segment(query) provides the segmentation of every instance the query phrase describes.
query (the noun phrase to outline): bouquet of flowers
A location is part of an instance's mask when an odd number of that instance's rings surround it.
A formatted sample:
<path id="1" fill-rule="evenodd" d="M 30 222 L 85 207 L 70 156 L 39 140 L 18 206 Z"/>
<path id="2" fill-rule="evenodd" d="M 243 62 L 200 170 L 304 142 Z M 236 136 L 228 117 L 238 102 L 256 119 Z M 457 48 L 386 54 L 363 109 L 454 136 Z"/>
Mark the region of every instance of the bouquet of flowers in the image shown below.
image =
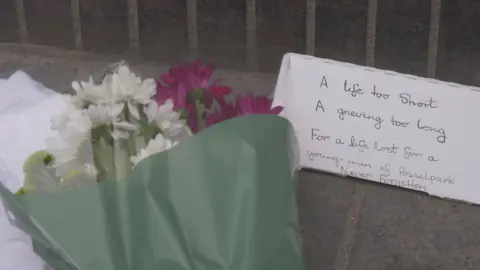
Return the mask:
<path id="1" fill-rule="evenodd" d="M 24 168 L 25 177 L 23 187 L 14 195 L 0 183 L 0 194 L 14 224 L 32 237 L 34 250 L 52 269 L 105 270 L 177 269 L 182 270 L 207 269 L 237 270 L 244 269 L 254 270 L 273 269 L 304 270 L 294 192 L 296 161 L 293 129 L 289 122 L 276 115 L 283 111 L 281 107 L 272 107 L 272 100 L 266 97 L 249 94 L 228 100 L 233 89 L 212 79 L 214 68 L 197 61 L 172 68 L 157 80 L 139 78 L 124 61 L 113 65 L 99 83 L 91 80 L 72 83 L 74 95 L 65 95 L 63 112 L 51 121 L 56 135 L 46 141 L 47 148 L 34 153 L 25 161 Z"/>

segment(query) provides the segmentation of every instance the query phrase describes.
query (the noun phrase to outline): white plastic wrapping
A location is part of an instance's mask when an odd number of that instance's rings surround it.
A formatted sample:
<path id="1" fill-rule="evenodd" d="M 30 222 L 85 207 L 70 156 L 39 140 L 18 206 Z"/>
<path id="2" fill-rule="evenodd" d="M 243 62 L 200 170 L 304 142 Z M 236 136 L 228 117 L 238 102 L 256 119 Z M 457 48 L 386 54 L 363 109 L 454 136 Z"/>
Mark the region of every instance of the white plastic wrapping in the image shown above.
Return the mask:
<path id="1" fill-rule="evenodd" d="M 45 147 L 45 138 L 51 136 L 50 121 L 51 116 L 58 113 L 61 108 L 61 95 L 44 87 L 22 71 L 17 71 L 7 79 L 0 79 L 0 125 L 2 129 L 0 133 L 0 181 L 13 191 L 17 191 L 22 186 L 23 176 L 23 163 L 30 154 Z M 7 213 L 0 201 L 0 270 L 45 270 L 42 260 L 33 253 L 30 237 L 12 225 L 9 221 Z"/>

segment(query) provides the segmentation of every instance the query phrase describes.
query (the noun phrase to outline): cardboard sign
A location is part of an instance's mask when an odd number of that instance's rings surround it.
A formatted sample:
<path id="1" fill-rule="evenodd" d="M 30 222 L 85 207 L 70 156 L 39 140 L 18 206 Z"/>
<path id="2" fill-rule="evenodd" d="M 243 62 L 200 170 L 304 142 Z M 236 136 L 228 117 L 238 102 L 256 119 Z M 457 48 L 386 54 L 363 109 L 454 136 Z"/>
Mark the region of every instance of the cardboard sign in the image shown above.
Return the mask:
<path id="1" fill-rule="evenodd" d="M 339 62 L 296 54 L 288 54 L 284 56 L 276 88 L 274 104 L 284 106 L 283 116 L 287 118 L 293 123 L 300 146 L 300 161 L 302 167 L 325 171 L 420 191 L 433 195 L 476 203 L 480 203 L 480 178 L 476 171 L 480 166 L 480 89 L 470 87 Z"/>

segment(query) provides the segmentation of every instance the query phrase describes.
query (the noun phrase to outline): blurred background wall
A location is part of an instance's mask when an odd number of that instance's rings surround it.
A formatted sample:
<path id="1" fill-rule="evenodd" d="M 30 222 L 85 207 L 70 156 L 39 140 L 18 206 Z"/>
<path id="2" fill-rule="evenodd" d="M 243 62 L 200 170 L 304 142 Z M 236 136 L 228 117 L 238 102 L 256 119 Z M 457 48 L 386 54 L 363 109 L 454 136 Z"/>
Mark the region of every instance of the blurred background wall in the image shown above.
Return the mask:
<path id="1" fill-rule="evenodd" d="M 375 60 L 376 67 L 422 76 L 426 76 L 427 57 L 431 12 L 431 0 L 378 0 L 377 9 Z M 436 68 L 436 78 L 472 85 L 480 85 L 479 55 L 480 51 L 480 0 L 442 0 L 442 4 Z M 197 0 L 198 56 L 225 68 L 246 69 L 246 0 Z M 317 0 L 315 24 L 315 56 L 365 65 L 368 0 Z M 255 4 L 256 12 L 256 66 L 259 72 L 277 72 L 282 55 L 286 52 L 304 53 L 306 49 L 306 0 L 257 0 Z M 187 9 L 186 0 L 138 0 L 138 24 L 140 45 L 156 60 L 172 63 L 185 60 L 188 56 L 187 27 Z M 80 6 L 81 30 L 84 50 L 106 53 L 121 53 L 129 50 L 128 0 L 79 0 Z M 73 34 L 71 0 L 23 0 L 29 43 L 75 49 Z M 0 42 L 20 42 L 18 15 L 14 0 L 0 0 Z"/>

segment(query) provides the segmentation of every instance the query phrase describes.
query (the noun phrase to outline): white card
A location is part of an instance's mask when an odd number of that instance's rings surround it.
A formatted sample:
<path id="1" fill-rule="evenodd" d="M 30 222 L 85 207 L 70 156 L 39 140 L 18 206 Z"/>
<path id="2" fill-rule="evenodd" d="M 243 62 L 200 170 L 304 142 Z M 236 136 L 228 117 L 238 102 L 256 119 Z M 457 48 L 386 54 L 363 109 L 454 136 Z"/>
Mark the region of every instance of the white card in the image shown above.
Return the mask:
<path id="1" fill-rule="evenodd" d="M 428 193 L 432 195 L 467 201 L 480 204 L 480 185 L 475 169 L 479 162 L 480 139 L 480 93 L 477 88 L 407 75 L 297 54 L 286 54 L 283 60 L 275 92 L 274 104 L 286 107 L 281 114 L 293 123 L 300 146 L 301 167 L 308 168 L 360 178 Z"/>

